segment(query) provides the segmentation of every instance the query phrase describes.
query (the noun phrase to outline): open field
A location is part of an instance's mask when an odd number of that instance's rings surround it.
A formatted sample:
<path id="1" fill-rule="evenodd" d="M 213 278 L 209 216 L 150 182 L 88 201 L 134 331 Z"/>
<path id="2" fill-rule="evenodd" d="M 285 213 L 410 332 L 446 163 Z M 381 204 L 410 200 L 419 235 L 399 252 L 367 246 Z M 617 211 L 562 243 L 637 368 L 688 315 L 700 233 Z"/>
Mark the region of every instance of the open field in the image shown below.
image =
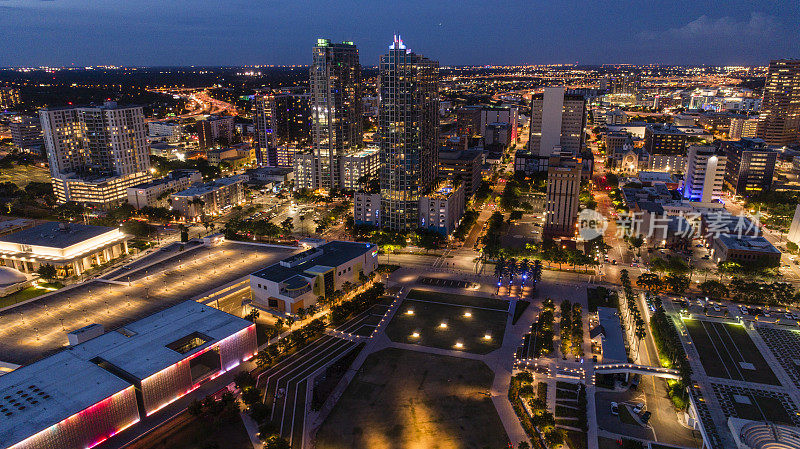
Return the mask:
<path id="1" fill-rule="evenodd" d="M 395 349 L 385 349 L 369 356 L 317 434 L 316 447 L 321 449 L 346 447 L 355 449 L 384 447 L 391 448 L 507 448 L 507 436 L 488 394 L 494 375 L 483 362 Z"/>
<path id="2" fill-rule="evenodd" d="M 395 342 L 416 344 L 443 349 L 459 350 L 481 354 L 485 354 L 499 348 L 502 344 L 507 316 L 507 302 L 474 296 L 453 295 L 416 290 L 412 290 L 403 302 L 398 311 L 386 329 L 387 336 Z"/>
<path id="3" fill-rule="evenodd" d="M 737 324 L 688 319 L 684 321 L 692 341 L 698 352 L 707 376 L 774 385 L 781 385 L 743 326 Z"/>
<path id="4" fill-rule="evenodd" d="M 29 165 L 16 165 L 9 168 L 7 168 L 0 170 L 0 182 L 12 182 L 20 188 L 24 188 L 29 182 L 35 182 L 50 183 L 50 176 L 49 171 L 45 168 Z"/>

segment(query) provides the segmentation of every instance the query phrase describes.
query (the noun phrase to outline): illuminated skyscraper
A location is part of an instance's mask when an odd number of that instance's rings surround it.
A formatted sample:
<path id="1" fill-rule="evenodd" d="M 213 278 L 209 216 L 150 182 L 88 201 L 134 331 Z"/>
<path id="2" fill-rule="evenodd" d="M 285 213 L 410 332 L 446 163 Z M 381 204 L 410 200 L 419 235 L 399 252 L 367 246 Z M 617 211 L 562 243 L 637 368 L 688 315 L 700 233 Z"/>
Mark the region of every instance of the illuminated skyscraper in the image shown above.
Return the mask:
<path id="1" fill-rule="evenodd" d="M 319 39 L 313 50 L 313 60 L 310 72 L 311 106 L 313 151 L 315 164 L 314 175 L 314 188 L 331 189 L 341 187 L 339 160 L 341 156 L 361 146 L 363 141 L 361 67 L 359 61 L 358 49 L 352 42 L 332 43 L 327 39 Z"/>
<path id="2" fill-rule="evenodd" d="M 439 102 L 438 93 L 439 63 L 407 49 L 399 36 L 395 36 L 394 42 L 389 46 L 389 52 L 381 57 L 379 72 L 379 93 L 380 99 L 378 129 L 381 162 L 380 181 L 382 204 L 382 226 L 397 230 L 415 230 L 419 224 L 419 197 L 432 188 L 437 175 L 438 159 L 439 118 L 438 111 Z"/>
<path id="3" fill-rule="evenodd" d="M 769 145 L 790 145 L 796 143 L 800 140 L 800 59 L 785 59 L 771 61 L 766 80 L 758 129 L 758 137 L 763 139 Z"/>

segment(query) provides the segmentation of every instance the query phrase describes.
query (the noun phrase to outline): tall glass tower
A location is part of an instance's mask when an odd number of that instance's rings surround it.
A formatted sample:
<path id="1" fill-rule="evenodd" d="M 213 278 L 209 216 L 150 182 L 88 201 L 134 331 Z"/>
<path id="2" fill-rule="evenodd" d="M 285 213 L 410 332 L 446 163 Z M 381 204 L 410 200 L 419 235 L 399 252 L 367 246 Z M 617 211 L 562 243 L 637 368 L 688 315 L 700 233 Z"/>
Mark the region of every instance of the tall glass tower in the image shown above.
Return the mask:
<path id="1" fill-rule="evenodd" d="M 379 111 L 378 130 L 381 162 L 380 177 L 383 216 L 381 225 L 396 230 L 413 230 L 419 226 L 419 197 L 432 188 L 436 179 L 438 162 L 439 119 L 438 110 L 439 101 L 438 92 L 439 63 L 412 52 L 405 46 L 399 36 L 395 36 L 387 54 L 381 57 L 379 72 Z"/>
<path id="2" fill-rule="evenodd" d="M 310 74 L 313 149 L 315 162 L 314 187 L 328 189 L 337 188 L 341 185 L 339 165 L 339 157 L 363 144 L 361 69 L 357 47 L 351 42 L 332 43 L 327 39 L 319 39 L 313 50 L 313 59 Z"/>

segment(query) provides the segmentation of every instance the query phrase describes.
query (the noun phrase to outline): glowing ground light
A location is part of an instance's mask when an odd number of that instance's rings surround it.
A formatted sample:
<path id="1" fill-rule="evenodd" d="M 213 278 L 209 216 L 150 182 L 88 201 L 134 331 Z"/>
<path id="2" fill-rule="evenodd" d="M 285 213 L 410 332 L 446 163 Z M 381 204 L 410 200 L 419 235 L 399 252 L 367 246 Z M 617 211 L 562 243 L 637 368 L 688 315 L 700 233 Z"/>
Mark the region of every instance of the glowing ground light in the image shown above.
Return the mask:
<path id="1" fill-rule="evenodd" d="M 459 349 L 463 348 L 463 343 L 461 342 L 457 342 L 455 345 L 455 347 Z"/>
<path id="2" fill-rule="evenodd" d="M 412 338 L 417 338 L 421 335 L 417 332 L 413 332 L 411 335 Z"/>
<path id="3" fill-rule="evenodd" d="M 443 323 L 440 323 L 439 327 L 443 329 L 447 328 L 448 326 L 446 322 L 441 322 Z"/>
<path id="4" fill-rule="evenodd" d="M 414 315 L 414 310 L 412 309 L 410 309 L 406 311 L 406 314 L 409 315 Z"/>
<path id="5" fill-rule="evenodd" d="M 491 340 L 492 338 L 492 337 L 489 333 L 485 334 L 483 338 L 486 340 Z"/>
<path id="6" fill-rule="evenodd" d="M 463 314 L 465 315 L 463 316 L 468 318 L 472 316 L 471 312 L 466 312 Z"/>

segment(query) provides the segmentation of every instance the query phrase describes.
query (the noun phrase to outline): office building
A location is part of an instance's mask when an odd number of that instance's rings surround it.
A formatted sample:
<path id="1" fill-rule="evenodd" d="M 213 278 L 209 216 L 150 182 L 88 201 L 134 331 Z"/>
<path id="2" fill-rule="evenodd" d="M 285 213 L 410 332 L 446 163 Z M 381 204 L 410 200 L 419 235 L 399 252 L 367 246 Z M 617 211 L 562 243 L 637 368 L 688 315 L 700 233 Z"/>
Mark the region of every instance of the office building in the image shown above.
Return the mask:
<path id="1" fill-rule="evenodd" d="M 198 137 L 198 143 L 201 149 L 206 150 L 215 146 L 226 146 L 233 143 L 234 127 L 234 116 L 216 116 L 212 115 L 203 120 L 196 122 Z"/>
<path id="2" fill-rule="evenodd" d="M 460 136 L 473 137 L 471 136 L 481 135 L 483 129 L 481 125 L 482 119 L 482 108 L 479 106 L 467 106 L 456 109 L 456 115 L 457 135 Z"/>
<path id="3" fill-rule="evenodd" d="M 646 154 L 645 152 L 647 161 L 646 168 L 650 171 L 677 173 L 684 173 L 686 168 L 686 161 L 687 159 L 685 155 L 657 154 Z"/>
<path id="4" fill-rule="evenodd" d="M 40 118 L 54 191 L 57 199 L 61 203 L 71 201 L 107 207 L 127 198 L 127 188 L 151 180 L 149 156 L 149 147 L 142 108 L 134 106 L 124 107 L 110 101 L 99 107 L 82 107 L 48 108 L 40 110 Z"/>
<path id="5" fill-rule="evenodd" d="M 402 231 L 417 229 L 418 224 L 418 209 L 420 196 L 428 192 L 433 186 L 438 170 L 439 114 L 438 82 L 439 72 L 439 63 L 412 52 L 397 35 L 387 53 L 381 57 L 379 72 L 379 90 L 381 101 L 379 111 L 378 131 L 381 159 L 380 181 L 382 200 L 383 226 Z"/>
<path id="6" fill-rule="evenodd" d="M 254 305 L 280 315 L 297 314 L 298 310 L 316 304 L 319 297 L 328 297 L 336 291 L 341 289 L 345 282 L 355 285 L 360 285 L 368 275 L 378 267 L 378 247 L 370 243 L 339 241 L 334 241 L 318 245 L 313 242 L 311 248 L 291 256 L 279 262 L 250 275 L 250 283 Z"/>
<path id="7" fill-rule="evenodd" d="M 373 178 L 377 178 L 380 167 L 380 153 L 378 148 L 374 147 L 370 147 L 344 155 L 339 158 L 339 167 L 341 184 L 341 188 L 347 190 L 357 190 L 365 187 L 367 181 Z"/>
<path id="8" fill-rule="evenodd" d="M 543 237 L 574 237 L 576 232 L 576 222 L 578 213 L 582 166 L 582 160 L 571 156 L 569 153 L 551 155 L 548 165 L 548 172 L 546 190 L 546 208 L 543 232 Z"/>
<path id="9" fill-rule="evenodd" d="M 711 246 L 711 256 L 713 261 L 717 263 L 728 262 L 735 262 L 745 266 L 754 267 L 758 266 L 767 267 L 775 267 L 780 266 L 781 252 L 776 248 L 763 236 L 740 236 L 728 234 L 721 234 L 713 238 Z"/>
<path id="10" fill-rule="evenodd" d="M 310 94 L 282 92 L 256 96 L 253 116 L 256 152 L 256 163 L 261 166 L 272 166 L 291 167 L 291 157 L 282 157 L 282 148 L 294 148 L 305 145 L 310 141 L 311 131 L 311 115 Z"/>
<path id="11" fill-rule="evenodd" d="M 252 357 L 257 349 L 255 327 L 253 323 L 193 301 L 186 301 L 113 331 L 107 332 L 13 371 L 0 377 L 0 405 L 6 413 L 0 425 L 3 447 L 18 449 L 38 449 L 42 448 L 81 449 L 94 447 L 142 420 Z M 72 333 L 87 333 L 101 326 L 93 325 L 93 329 L 80 329 Z"/>
<path id="12" fill-rule="evenodd" d="M 602 140 L 605 146 L 605 155 L 613 159 L 618 159 L 622 153 L 625 145 L 628 144 L 633 145 L 631 134 L 627 132 L 619 131 L 611 131 L 604 133 Z"/>
<path id="13" fill-rule="evenodd" d="M 686 154 L 686 145 L 689 138 L 685 133 L 670 125 L 656 124 L 649 124 L 645 126 L 644 135 L 644 149 L 651 155 L 678 155 L 682 156 Z"/>
<path id="14" fill-rule="evenodd" d="M 721 198 L 726 169 L 727 158 L 724 152 L 712 146 L 699 146 L 693 145 L 688 148 L 688 153 L 683 190 L 683 197 L 688 200 L 704 203 L 708 203 Z"/>
<path id="15" fill-rule="evenodd" d="M 41 125 L 40 121 L 38 117 L 16 117 L 11 119 L 9 126 L 14 146 L 23 151 L 44 155 L 44 142 Z"/>
<path id="16" fill-rule="evenodd" d="M 531 114 L 529 148 L 531 153 L 550 157 L 558 147 L 563 152 L 579 155 L 583 149 L 583 130 L 585 123 L 586 113 L 584 96 L 567 93 L 564 87 L 546 87 L 543 93 L 533 95 L 531 102 Z"/>
<path id="17" fill-rule="evenodd" d="M 748 196 L 770 191 L 773 183 L 778 153 L 766 146 L 762 139 L 749 139 L 745 138 L 738 141 L 723 141 L 720 149 L 725 152 L 727 158 L 725 180 L 726 188 L 737 195 L 743 195 Z"/>
<path id="18" fill-rule="evenodd" d="M 358 48 L 351 42 L 333 43 L 327 39 L 319 39 L 313 50 L 313 59 L 310 71 L 313 152 L 315 159 L 314 188 L 332 189 L 341 187 L 339 164 L 339 157 L 358 148 L 363 144 L 362 109 L 362 84 Z"/>
<path id="19" fill-rule="evenodd" d="M 494 147 L 500 152 L 504 151 L 507 147 L 513 143 L 512 136 L 512 130 L 510 124 L 505 122 L 496 122 L 487 124 L 484 129 L 484 144 L 487 149 Z"/>
<path id="20" fill-rule="evenodd" d="M 5 110 L 14 108 L 20 104 L 20 93 L 18 89 L 11 87 L 4 87 L 0 86 L 0 110 Z"/>
<path id="21" fill-rule="evenodd" d="M 257 182 L 265 184 L 270 184 L 274 186 L 284 185 L 294 180 L 294 173 L 291 167 L 257 167 L 259 168 L 250 169 L 245 172 L 251 182 Z"/>
<path id="22" fill-rule="evenodd" d="M 438 154 L 439 166 L 439 177 L 445 179 L 461 183 L 464 189 L 464 194 L 466 198 L 471 198 L 475 193 L 479 187 L 482 179 L 481 170 L 483 163 L 483 153 L 479 150 L 458 150 L 454 151 L 441 149 Z"/>
<path id="23" fill-rule="evenodd" d="M 313 154 L 309 152 L 304 152 L 302 153 L 295 153 L 292 166 L 295 174 L 295 184 L 296 188 L 314 190 L 315 188 L 315 175 L 316 169 L 315 158 Z"/>
<path id="24" fill-rule="evenodd" d="M 420 197 L 419 206 L 419 227 L 448 235 L 454 231 L 459 224 L 464 211 L 465 199 L 464 189 L 462 183 L 447 181 L 443 181 L 430 192 Z"/>
<path id="25" fill-rule="evenodd" d="M 34 273 L 43 265 L 49 264 L 55 267 L 59 277 L 79 276 L 87 270 L 99 266 L 128 253 L 127 241 L 131 238 L 118 228 L 85 225 L 74 223 L 47 222 L 0 237 L 0 264 L 13 268 L 24 273 Z"/>
<path id="26" fill-rule="evenodd" d="M 757 136 L 758 118 L 746 118 L 738 117 L 731 119 L 728 135 L 730 140 L 738 140 L 744 138 L 754 138 Z"/>
<path id="27" fill-rule="evenodd" d="M 521 173 L 530 176 L 536 173 L 546 172 L 548 168 L 549 156 L 541 156 L 526 149 L 520 149 L 515 151 L 514 156 L 514 167 L 515 173 Z"/>
<path id="28" fill-rule="evenodd" d="M 168 121 L 153 121 L 147 123 L 148 131 L 148 136 L 152 139 L 165 140 L 171 143 L 179 142 L 183 136 L 183 126 L 178 122 L 166 120 Z"/>
<path id="29" fill-rule="evenodd" d="M 480 126 L 480 134 L 486 137 L 486 130 L 487 126 L 497 123 L 506 123 L 509 125 L 510 133 L 510 141 L 513 142 L 518 138 L 517 129 L 519 125 L 518 108 L 516 105 L 505 105 L 503 106 L 488 106 L 481 109 Z"/>
<path id="30" fill-rule="evenodd" d="M 800 59 L 784 59 L 771 61 L 768 69 L 758 127 L 758 137 L 762 139 L 769 145 L 783 146 L 797 143 L 800 139 Z"/>
<path id="31" fill-rule="evenodd" d="M 178 211 L 188 220 L 196 220 L 206 216 L 214 216 L 224 213 L 234 206 L 243 204 L 246 198 L 244 184 L 248 178 L 242 174 L 230 177 L 218 179 L 207 183 L 193 186 L 187 189 L 170 195 L 170 203 L 173 209 Z"/>
<path id="32" fill-rule="evenodd" d="M 381 193 L 371 193 L 363 191 L 356 191 L 353 198 L 354 204 L 354 223 L 358 225 L 369 225 L 375 227 L 381 227 L 382 220 L 381 207 Z"/>
<path id="33" fill-rule="evenodd" d="M 200 172 L 196 170 L 173 170 L 165 177 L 131 187 L 127 188 L 127 200 L 134 208 L 139 209 L 146 206 L 157 207 L 157 206 L 166 206 L 169 193 L 177 192 L 189 188 L 192 184 L 202 182 L 202 176 Z"/>

